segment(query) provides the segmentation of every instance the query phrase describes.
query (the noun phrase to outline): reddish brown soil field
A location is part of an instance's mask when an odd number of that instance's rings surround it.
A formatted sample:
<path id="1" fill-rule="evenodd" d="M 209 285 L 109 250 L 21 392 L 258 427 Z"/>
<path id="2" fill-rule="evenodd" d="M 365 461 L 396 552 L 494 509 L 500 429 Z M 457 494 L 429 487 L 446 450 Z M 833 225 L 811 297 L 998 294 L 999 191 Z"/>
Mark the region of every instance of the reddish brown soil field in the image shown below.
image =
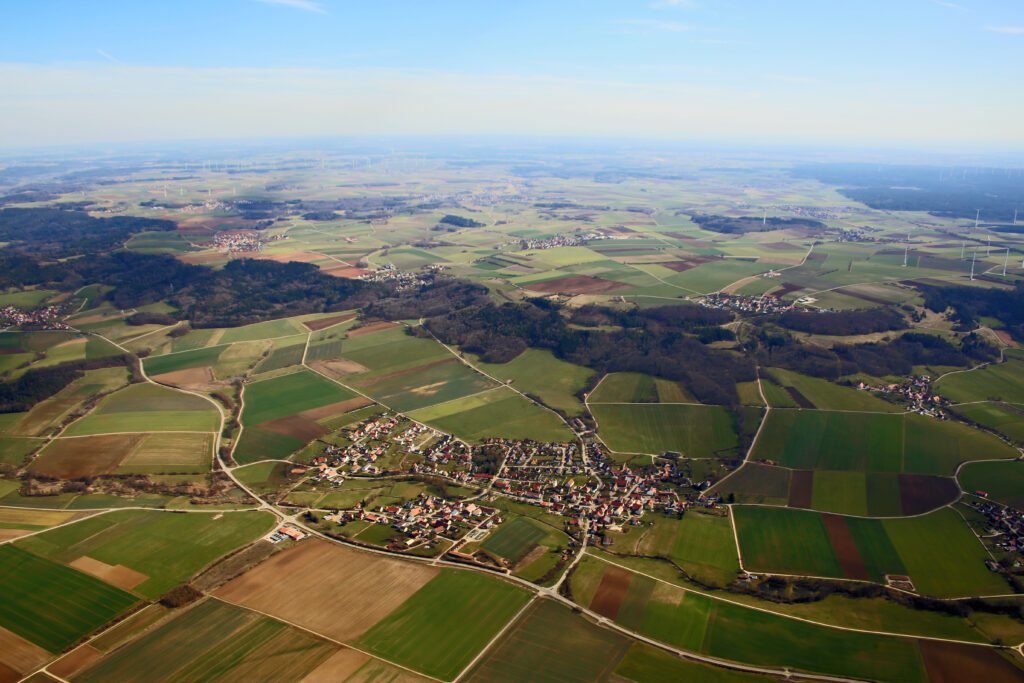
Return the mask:
<path id="1" fill-rule="evenodd" d="M 307 540 L 293 548 L 276 554 L 255 568 L 230 582 L 216 592 L 217 598 L 254 609 L 340 641 L 353 641 L 394 610 L 438 573 L 438 568 L 378 556 L 318 540 Z"/>
<path id="2" fill-rule="evenodd" d="M 611 619 L 615 619 L 617 615 L 632 578 L 632 573 L 619 567 L 610 567 L 605 573 L 590 604 L 589 608 L 595 612 Z"/>
<path id="3" fill-rule="evenodd" d="M 1017 345 L 1010 334 L 1005 331 L 999 330 L 993 330 L 996 336 L 1005 344 L 1016 349 Z"/>
<path id="4" fill-rule="evenodd" d="M 898 474 L 898 481 L 903 515 L 912 515 L 924 513 L 953 501 L 958 496 L 959 491 L 954 481 L 949 478 L 930 475 L 908 474 Z"/>
<path id="5" fill-rule="evenodd" d="M 87 556 L 82 556 L 69 563 L 71 567 L 92 575 L 106 582 L 126 590 L 131 590 L 150 578 L 149 576 L 122 565 L 111 565 Z"/>
<path id="6" fill-rule="evenodd" d="M 21 680 L 22 676 L 9 667 L 1 663 L 0 664 L 0 683 L 15 683 L 20 680 Z"/>
<path id="7" fill-rule="evenodd" d="M 706 258 L 708 257 L 694 257 L 696 258 L 675 261 L 661 262 L 656 264 L 667 268 L 676 272 L 683 272 L 716 259 Z"/>
<path id="8" fill-rule="evenodd" d="M 859 292 L 848 288 L 840 288 L 833 291 L 840 294 L 861 300 L 882 305 L 887 305 L 891 303 L 890 301 Z"/>
<path id="9" fill-rule="evenodd" d="M 336 277 L 345 278 L 355 278 L 371 272 L 367 270 L 354 267 L 340 265 L 332 267 L 322 268 L 321 269 L 323 273 Z"/>
<path id="10" fill-rule="evenodd" d="M 838 515 L 821 514 L 843 572 L 846 577 L 851 579 L 870 580 L 870 576 L 860 555 L 854 540 L 844 518 Z"/>
<path id="11" fill-rule="evenodd" d="M 990 648 L 954 643 L 920 640 L 919 645 L 926 667 L 930 683 L 960 683 L 964 681 L 983 681 L 987 683 L 1019 683 L 1024 680 L 1024 672 Z"/>
<path id="12" fill-rule="evenodd" d="M 578 294 L 600 294 L 629 288 L 631 285 L 625 283 L 582 275 L 573 275 L 546 281 L 524 285 L 524 289 L 543 293 Z"/>
<path id="13" fill-rule="evenodd" d="M 65 479 L 71 479 L 86 476 L 94 476 L 110 472 L 130 453 L 137 447 L 144 437 L 144 434 L 109 434 L 59 439 L 37 458 L 31 469 L 40 474 Z"/>
<path id="14" fill-rule="evenodd" d="M 351 330 L 347 333 L 350 338 L 365 335 L 399 326 L 399 323 L 384 321 L 379 321 Z"/>
<path id="15" fill-rule="evenodd" d="M 338 414 L 346 413 L 373 404 L 372 400 L 360 396 L 355 398 L 302 412 L 299 416 L 312 420 L 318 420 Z"/>
<path id="16" fill-rule="evenodd" d="M 68 678 L 101 656 L 100 652 L 94 648 L 87 645 L 83 645 L 48 667 L 50 672 L 63 679 Z"/>
<path id="17" fill-rule="evenodd" d="M 293 261 L 307 263 L 324 260 L 328 257 L 318 253 L 306 251 L 297 251 L 284 253 L 260 255 L 261 258 L 283 263 Z"/>
<path id="18" fill-rule="evenodd" d="M 294 415 L 262 423 L 257 426 L 288 436 L 308 442 L 317 439 L 330 431 L 308 417 L 297 415 Z"/>
<path id="19" fill-rule="evenodd" d="M 333 379 L 338 379 L 369 371 L 369 369 L 353 361 L 342 358 L 325 360 L 313 361 L 309 363 L 311 367 Z"/>
<path id="20" fill-rule="evenodd" d="M 459 360 L 453 357 L 440 360 L 412 368 L 402 370 L 354 382 L 351 383 L 355 386 L 367 386 L 395 378 L 409 375 L 435 367 L 455 363 Z"/>
<path id="21" fill-rule="evenodd" d="M 350 320 L 356 317 L 355 313 L 347 314 L 307 321 L 303 323 L 310 331 L 317 331 L 329 327 L 336 324 Z"/>
<path id="22" fill-rule="evenodd" d="M 211 367 L 207 366 L 203 366 L 156 375 L 152 377 L 155 381 L 176 386 L 195 385 L 202 385 L 215 382 Z"/>
<path id="23" fill-rule="evenodd" d="M 810 509 L 812 503 L 813 477 L 813 471 L 805 470 L 794 470 L 791 475 L 788 506 L 796 508 Z"/>
<path id="24" fill-rule="evenodd" d="M 357 651 L 346 648 L 342 648 L 305 676 L 300 683 L 331 683 L 348 680 L 369 660 L 370 656 Z"/>
<path id="25" fill-rule="evenodd" d="M 44 664 L 50 657 L 46 651 L 21 637 L 5 629 L 0 628 L 0 681 L 16 681 Z"/>

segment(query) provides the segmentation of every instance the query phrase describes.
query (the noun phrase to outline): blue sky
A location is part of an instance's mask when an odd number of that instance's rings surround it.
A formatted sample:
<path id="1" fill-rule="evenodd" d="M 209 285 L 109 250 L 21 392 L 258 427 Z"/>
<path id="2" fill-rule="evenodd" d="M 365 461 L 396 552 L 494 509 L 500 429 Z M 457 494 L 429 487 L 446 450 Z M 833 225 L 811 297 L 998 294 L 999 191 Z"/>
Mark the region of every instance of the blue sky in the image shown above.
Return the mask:
<path id="1" fill-rule="evenodd" d="M 977 141 L 1012 144 L 1023 143 L 1024 2 L 1017 0 L 717 0 L 446 2 L 441 1 L 247 0 L 152 2 L 37 2 L 0 2 L 0 145 L 258 136 L 435 133 L 580 135 L 756 141 Z"/>

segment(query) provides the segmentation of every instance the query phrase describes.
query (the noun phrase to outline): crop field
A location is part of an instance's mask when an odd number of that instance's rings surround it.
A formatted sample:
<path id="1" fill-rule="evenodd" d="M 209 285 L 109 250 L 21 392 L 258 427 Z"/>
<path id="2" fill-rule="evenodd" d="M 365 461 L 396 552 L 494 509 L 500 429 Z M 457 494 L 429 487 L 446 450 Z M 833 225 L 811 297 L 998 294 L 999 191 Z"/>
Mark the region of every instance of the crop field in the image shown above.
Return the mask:
<path id="1" fill-rule="evenodd" d="M 104 398 L 95 410 L 70 426 L 64 436 L 78 436 L 124 432 L 186 431 L 201 431 L 212 432 L 219 427 L 219 415 L 211 402 L 198 397 L 151 384 L 135 384 Z"/>
<path id="2" fill-rule="evenodd" d="M 451 354 L 433 340 L 423 339 L 406 334 L 405 328 L 391 326 L 383 330 L 355 336 L 350 332 L 342 347 L 344 357 L 370 369 L 371 373 L 387 373 L 395 370 L 421 366 L 433 361 L 451 357 Z"/>
<path id="3" fill-rule="evenodd" d="M 826 528 L 818 513 L 776 508 L 736 506 L 733 511 L 744 564 L 747 569 L 797 574 L 807 574 L 821 576 L 842 576 L 841 569 Z"/>
<path id="4" fill-rule="evenodd" d="M 51 652 L 56 653 L 104 624 L 129 608 L 137 601 L 136 597 L 90 576 L 33 554 L 12 545 L 0 546 L 0 626 Z"/>
<path id="5" fill-rule="evenodd" d="M 306 332 L 302 325 L 294 319 L 278 319 L 225 330 L 220 339 L 220 343 L 224 344 L 243 341 L 251 341 L 284 337 Z"/>
<path id="6" fill-rule="evenodd" d="M 951 374 L 937 381 L 934 386 L 935 391 L 954 402 L 993 401 L 1003 401 L 1011 403 L 1024 403 L 1024 360 L 1009 360 L 1004 363 L 993 364 L 981 369 Z"/>
<path id="7" fill-rule="evenodd" d="M 436 405 L 410 413 L 410 417 L 418 421 L 430 424 L 443 431 L 453 433 L 465 439 L 476 441 L 487 437 L 528 438 L 540 441 L 563 442 L 571 440 L 571 432 L 554 414 L 537 406 L 506 388 L 499 388 L 488 392 Z"/>
<path id="8" fill-rule="evenodd" d="M 30 438 L 6 437 L 0 437 L 0 464 L 4 464 L 19 468 L 24 462 L 28 454 L 37 449 L 44 442 L 39 440 Z"/>
<path id="9" fill-rule="evenodd" d="M 725 408 L 718 406 L 670 405 L 623 405 L 597 404 L 590 407 L 598 423 L 600 436 L 612 450 L 625 453 L 645 453 L 660 454 L 666 451 L 677 451 L 690 458 L 720 457 L 732 453 L 738 444 L 731 416 Z"/>
<path id="10" fill-rule="evenodd" d="M 764 666 L 790 667 L 805 671 L 853 676 L 865 679 L 926 681 L 916 640 L 843 631 L 798 621 L 718 600 L 639 575 L 595 559 L 586 558 L 580 565 L 589 572 L 596 572 L 597 580 L 603 583 L 606 576 L 614 573 L 622 578 L 621 603 L 615 617 L 616 621 L 671 645 L 713 656 Z M 580 599 L 575 582 L 572 593 Z"/>
<path id="11" fill-rule="evenodd" d="M 18 546 L 39 555 L 59 562 L 72 564 L 81 558 L 93 560 L 87 567 L 109 572 L 114 577 L 122 574 L 137 582 L 130 588 L 143 597 L 156 598 L 180 582 L 189 578 L 217 558 L 257 538 L 269 530 L 273 520 L 266 512 L 242 512 L 226 513 L 214 520 L 215 514 L 177 514 L 165 512 L 132 510 L 113 512 L 91 518 L 18 541 Z M 100 567 L 97 562 L 113 568 L 124 567 L 132 572 L 111 572 Z"/>
<path id="12" fill-rule="evenodd" d="M 426 364 L 398 370 L 385 374 L 374 374 L 349 380 L 356 387 L 385 405 L 401 411 L 408 411 L 453 400 L 494 388 L 495 383 L 459 362 L 454 356 L 449 356 Z"/>
<path id="13" fill-rule="evenodd" d="M 959 479 L 964 489 L 970 493 L 981 492 L 987 493 L 987 497 L 1002 503 L 1016 507 L 1024 507 L 1024 462 L 1016 461 L 1006 462 L 985 462 L 973 463 L 960 470 Z"/>
<path id="14" fill-rule="evenodd" d="M 526 612 L 471 671 L 468 677 L 469 681 L 504 681 L 573 682 L 586 683 L 605 680 L 612 672 L 631 644 L 630 640 L 610 630 L 601 628 L 572 612 L 568 607 L 550 600 L 538 600 L 528 608 Z"/>
<path id="15" fill-rule="evenodd" d="M 801 407 L 823 410 L 877 412 L 902 412 L 901 407 L 876 397 L 870 392 L 841 386 L 825 380 L 782 369 L 773 368 L 767 372 L 776 383 L 796 401 L 797 396 L 802 397 L 808 404 Z M 772 403 L 773 407 L 787 407 L 784 405 L 780 406 Z"/>
<path id="16" fill-rule="evenodd" d="M 292 365 L 296 365 L 301 363 L 306 344 L 300 342 L 281 347 L 275 349 L 263 360 L 255 367 L 254 374 L 256 375 L 284 368 Z"/>
<path id="17" fill-rule="evenodd" d="M 307 441 L 261 427 L 257 425 L 245 427 L 238 439 L 233 455 L 238 464 L 254 463 L 262 460 L 277 459 L 284 459 L 304 447 Z"/>
<path id="18" fill-rule="evenodd" d="M 193 368 L 214 366 L 227 347 L 223 346 L 202 348 L 159 356 L 146 357 L 143 361 L 143 366 L 147 374 L 154 377 L 169 373 Z"/>
<path id="19" fill-rule="evenodd" d="M 243 396 L 245 406 L 241 419 L 244 425 L 254 425 L 351 399 L 356 395 L 327 379 L 308 371 L 301 371 L 292 374 L 247 384 Z"/>
<path id="20" fill-rule="evenodd" d="M 1024 407 L 1003 403 L 976 403 L 956 406 L 952 411 L 966 419 L 994 430 L 1020 444 L 1024 444 Z"/>
<path id="21" fill-rule="evenodd" d="M 756 459 L 770 459 L 784 466 L 799 469 L 849 470 L 875 472 L 902 472 L 951 476 L 959 462 L 976 458 L 1014 457 L 1014 451 L 995 437 L 953 422 L 936 420 L 915 414 L 893 415 L 815 411 L 774 410 L 770 414 L 752 455 Z"/>
<path id="22" fill-rule="evenodd" d="M 732 581 L 739 569 L 733 530 L 728 516 L 707 515 L 694 512 L 685 514 L 677 523 L 667 522 L 670 526 L 674 526 L 674 539 L 660 548 L 669 548 L 669 557 L 692 575 L 710 585 L 726 585 Z M 641 552 L 657 552 L 656 547 L 646 548 L 641 541 Z"/>
<path id="23" fill-rule="evenodd" d="M 482 549 L 506 559 L 513 564 L 528 553 L 547 534 L 533 522 L 524 517 L 516 517 L 511 520 L 500 525 L 497 530 L 490 534 L 481 545 Z"/>
<path id="24" fill-rule="evenodd" d="M 473 363 L 485 373 L 507 382 L 512 382 L 516 389 L 526 394 L 536 396 L 548 406 L 563 411 L 568 415 L 580 415 L 583 410 L 583 403 L 576 397 L 576 393 L 583 389 L 590 377 L 594 374 L 593 370 L 559 360 L 548 350 L 528 349 L 512 360 L 504 364 Z"/>
<path id="25" fill-rule="evenodd" d="M 588 398 L 588 403 L 697 403 L 681 383 L 638 373 L 612 373 L 605 376 Z"/>
<path id="26" fill-rule="evenodd" d="M 365 633 L 358 641 L 359 646 L 386 659 L 445 680 L 454 679 L 527 601 L 529 594 L 523 589 L 495 578 L 475 572 L 448 569 L 441 572 L 385 618 Z"/>
<path id="27" fill-rule="evenodd" d="M 703 683 L 766 683 L 772 679 L 757 675 L 707 665 L 677 657 L 653 646 L 638 642 L 633 644 L 615 670 L 616 676 L 637 683 L 661 683 L 665 681 L 699 681 Z"/>
<path id="28" fill-rule="evenodd" d="M 75 681 L 109 681 L 222 680 L 300 680 L 339 651 L 338 647 L 268 617 L 210 598 L 99 660 L 75 677 Z"/>
<path id="29" fill-rule="evenodd" d="M 67 479 L 103 474 L 113 472 L 154 474 L 167 472 L 196 473 L 209 471 L 212 455 L 212 435 L 205 433 L 155 433 L 151 434 L 125 433 L 63 438 L 51 442 L 33 463 L 32 470 L 44 475 Z"/>
<path id="30" fill-rule="evenodd" d="M 438 574 L 438 569 L 395 559 L 385 558 L 322 541 L 308 540 L 291 549 L 277 554 L 221 588 L 215 595 L 231 603 L 245 606 L 340 641 L 353 641 L 396 609 Z"/>
<path id="31" fill-rule="evenodd" d="M 786 505 L 790 499 L 791 477 L 791 470 L 752 462 L 746 462 L 722 484 L 716 486 L 715 490 L 725 495 L 734 494 L 739 503 L 759 503 L 767 505 Z"/>

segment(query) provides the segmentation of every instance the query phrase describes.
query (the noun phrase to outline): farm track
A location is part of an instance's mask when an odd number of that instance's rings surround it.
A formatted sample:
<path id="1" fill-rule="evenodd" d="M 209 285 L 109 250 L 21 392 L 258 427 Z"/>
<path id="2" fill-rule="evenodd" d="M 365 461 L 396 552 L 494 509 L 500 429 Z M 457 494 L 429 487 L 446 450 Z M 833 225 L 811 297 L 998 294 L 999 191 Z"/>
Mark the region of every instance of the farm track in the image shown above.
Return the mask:
<path id="1" fill-rule="evenodd" d="M 611 564 L 617 564 L 588 550 L 586 542 L 587 535 L 584 529 L 583 542 L 573 561 L 562 574 L 557 583 L 551 588 L 542 587 L 511 575 L 437 558 L 421 558 L 343 542 L 325 535 L 319 531 L 306 526 L 299 518 L 304 509 L 297 510 L 289 514 L 268 502 L 249 488 L 234 475 L 233 471 L 238 466 L 229 466 L 220 455 L 220 446 L 223 430 L 226 420 L 224 411 L 217 401 L 210 397 L 196 392 L 162 384 L 148 377 L 140 360 L 139 366 L 140 374 L 145 381 L 157 385 L 202 398 L 214 406 L 220 417 L 220 424 L 214 439 L 214 460 L 236 485 L 259 504 L 244 510 L 217 510 L 218 513 L 241 511 L 266 510 L 275 516 L 275 525 L 287 523 L 302 529 L 311 535 L 333 543 L 337 543 L 361 551 L 389 557 L 398 557 L 413 562 L 421 562 L 434 566 L 441 566 L 484 573 L 521 586 L 534 593 L 532 599 L 526 603 L 528 607 L 540 596 L 560 602 L 581 613 L 594 623 L 622 634 L 634 640 L 646 643 L 685 659 L 738 671 L 788 678 L 795 676 L 806 680 L 833 681 L 837 683 L 853 683 L 860 680 L 849 678 L 819 674 L 797 673 L 786 667 L 764 667 L 725 660 L 678 648 L 658 641 L 626 628 L 572 601 L 558 593 L 559 588 L 585 554 Z M 999 646 L 988 643 L 976 643 L 956 640 L 859 629 L 837 626 L 773 611 L 769 609 L 736 602 L 716 596 L 708 596 L 746 608 L 823 627 L 892 637 L 919 638 L 937 642 L 977 645 L 994 648 Z M 491 649 L 503 633 L 513 626 L 522 613 L 516 614 L 480 652 L 477 656 L 458 676 L 455 680 L 461 680 Z M 516 389 L 480 370 L 448 346 L 442 344 L 446 350 L 470 368 L 502 386 L 508 387 L 521 396 L 544 409 L 554 413 L 551 409 L 530 399 Z M 743 463 L 747 462 L 761 432 L 771 409 L 764 395 L 760 377 L 758 377 L 758 387 L 765 405 L 765 412 Z M 374 399 L 334 378 L 327 377 L 305 363 L 311 332 L 307 336 L 303 357 L 302 366 L 323 377 L 370 400 Z M 732 512 L 730 505 L 730 518 L 740 563 L 742 570 L 742 560 Z M 120 508 L 101 508 L 90 512 L 101 514 L 112 510 L 133 509 L 154 510 L 146 507 L 124 507 Z M 135 355 L 119 344 L 96 333 L 85 333 L 101 338 L 127 354 Z M 579 436 L 576 432 L 561 415 L 555 413 L 574 435 Z M 635 572 L 662 583 L 669 583 L 641 572 Z M 210 511 L 196 510 L 183 510 L 187 512 L 210 514 Z M 1024 643 L 1012 648 L 1024 654 Z M 405 667 L 378 657 L 380 660 L 407 670 Z M 961 467 L 969 463 L 964 462 L 959 466 L 954 477 L 955 481 Z M 673 584 L 669 584 L 681 589 L 696 592 Z M 720 481 L 725 481 L 738 468 Z M 67 522 L 58 526 L 65 526 L 75 522 Z M 45 666 L 37 671 L 47 671 Z M 106 631 L 101 631 L 95 638 Z M 485 491 L 478 495 L 486 495 Z M 237 445 L 237 438 L 233 443 Z M 586 457 L 584 449 L 584 462 Z"/>

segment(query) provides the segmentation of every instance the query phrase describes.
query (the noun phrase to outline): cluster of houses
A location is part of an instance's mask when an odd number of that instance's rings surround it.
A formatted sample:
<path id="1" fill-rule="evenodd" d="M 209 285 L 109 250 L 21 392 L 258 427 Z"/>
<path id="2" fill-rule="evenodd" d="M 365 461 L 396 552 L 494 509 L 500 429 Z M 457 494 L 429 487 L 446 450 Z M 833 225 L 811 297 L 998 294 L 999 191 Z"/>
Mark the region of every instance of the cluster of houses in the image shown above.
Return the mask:
<path id="1" fill-rule="evenodd" d="M 242 231 L 226 231 L 218 232 L 213 238 L 213 248 L 231 253 L 260 252 L 266 241 L 284 239 L 286 235 L 273 235 L 265 238 L 260 232 L 249 230 Z"/>
<path id="2" fill-rule="evenodd" d="M 597 240 L 612 239 L 609 235 L 596 232 L 589 232 L 580 234 L 560 234 L 544 239 L 526 239 L 520 240 L 519 245 L 522 250 L 541 250 L 559 247 L 580 246 L 586 245 L 588 242 Z"/>
<path id="3" fill-rule="evenodd" d="M 357 276 L 357 279 L 363 280 L 369 282 L 393 282 L 397 283 L 397 290 L 400 291 L 411 287 L 415 287 L 427 284 L 422 273 L 418 273 L 398 270 L 394 264 L 388 263 L 375 270 Z"/>
<path id="4" fill-rule="evenodd" d="M 402 505 L 395 504 L 379 506 L 373 510 L 358 509 L 329 515 L 324 519 L 341 523 L 359 519 L 391 527 L 408 537 L 404 546 L 411 548 L 440 537 L 453 542 L 463 539 L 470 531 L 491 529 L 502 521 L 497 515 L 497 510 L 469 501 L 453 501 L 437 496 L 423 493 Z"/>
<path id="5" fill-rule="evenodd" d="M 1019 553 L 1024 551 L 1024 513 L 1015 508 L 998 505 L 987 501 L 983 501 L 970 503 L 978 512 L 985 516 L 988 525 L 985 531 L 985 535 L 992 539 L 996 547 L 1008 553 Z M 977 490 L 976 495 L 983 498 L 987 497 L 988 493 Z"/>
<path id="6" fill-rule="evenodd" d="M 740 296 L 721 293 L 714 293 L 697 299 L 697 303 L 703 307 L 721 310 L 733 309 L 749 313 L 780 313 L 788 310 L 789 304 L 783 302 L 777 298 L 770 295 Z"/>
<path id="7" fill-rule="evenodd" d="M 48 329 L 67 329 L 67 325 L 56 320 L 63 312 L 63 306 L 56 305 L 39 308 L 32 311 L 24 311 L 11 305 L 0 308 L 0 323 L 6 326 L 13 325 L 23 325 L 42 326 Z"/>
<path id="8" fill-rule="evenodd" d="M 292 540 L 299 541 L 306 537 L 308 534 L 294 527 L 288 525 L 284 525 L 274 530 L 267 538 L 272 543 L 276 544 L 285 540 Z"/>
<path id="9" fill-rule="evenodd" d="M 869 385 L 862 381 L 857 384 L 856 389 L 870 391 L 902 399 L 908 403 L 910 411 L 939 419 L 947 419 L 941 407 L 947 405 L 948 401 L 939 395 L 931 393 L 931 379 L 927 374 L 920 376 L 913 376 L 900 383 Z"/>

